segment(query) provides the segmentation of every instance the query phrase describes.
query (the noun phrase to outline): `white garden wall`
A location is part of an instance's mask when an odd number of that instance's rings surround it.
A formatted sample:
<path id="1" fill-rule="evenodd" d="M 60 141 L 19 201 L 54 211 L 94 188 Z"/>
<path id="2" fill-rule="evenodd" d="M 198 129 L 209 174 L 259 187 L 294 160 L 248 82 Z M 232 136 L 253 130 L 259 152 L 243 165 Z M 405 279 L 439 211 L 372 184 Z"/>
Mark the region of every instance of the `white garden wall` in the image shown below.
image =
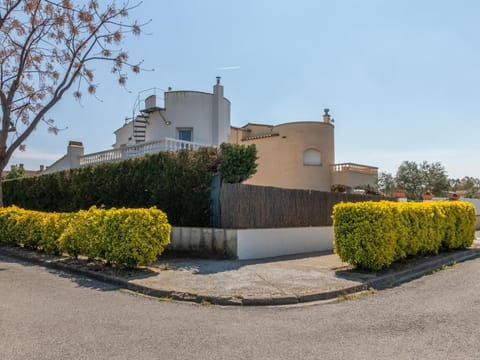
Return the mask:
<path id="1" fill-rule="evenodd" d="M 203 255 L 236 258 L 243 260 L 255 259 L 316 252 L 323 251 L 331 251 L 333 247 L 333 227 L 312 227 L 290 228 L 260 229 L 218 229 L 206 228 L 172 227 L 171 242 L 167 249 L 176 252 L 184 252 L 195 253 Z"/>
<path id="2" fill-rule="evenodd" d="M 300 228 L 253 229 L 237 230 L 237 253 L 238 259 L 255 259 L 303 253 L 324 251 L 333 249 L 333 227 L 304 227 Z"/>

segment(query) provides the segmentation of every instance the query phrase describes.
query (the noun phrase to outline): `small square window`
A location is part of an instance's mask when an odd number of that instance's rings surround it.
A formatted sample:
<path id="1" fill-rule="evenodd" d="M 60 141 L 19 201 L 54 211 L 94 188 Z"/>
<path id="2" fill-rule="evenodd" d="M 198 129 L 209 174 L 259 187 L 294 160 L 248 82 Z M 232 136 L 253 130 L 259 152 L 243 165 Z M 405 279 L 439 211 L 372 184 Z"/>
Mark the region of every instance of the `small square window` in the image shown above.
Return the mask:
<path id="1" fill-rule="evenodd" d="M 188 141 L 190 141 L 191 142 L 193 138 L 193 129 L 191 128 L 179 128 L 178 130 L 177 128 L 178 138 L 179 140 Z"/>
<path id="2" fill-rule="evenodd" d="M 318 150 L 314 149 L 309 149 L 305 151 L 304 152 L 303 157 L 304 165 L 321 165 L 321 154 Z"/>

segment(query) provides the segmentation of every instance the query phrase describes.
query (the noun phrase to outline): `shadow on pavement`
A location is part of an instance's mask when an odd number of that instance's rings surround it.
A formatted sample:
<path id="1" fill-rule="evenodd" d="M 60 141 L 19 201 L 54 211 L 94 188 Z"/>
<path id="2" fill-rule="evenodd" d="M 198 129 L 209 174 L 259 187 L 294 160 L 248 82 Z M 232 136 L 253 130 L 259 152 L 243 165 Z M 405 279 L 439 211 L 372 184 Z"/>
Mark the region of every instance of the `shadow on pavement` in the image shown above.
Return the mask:
<path id="1" fill-rule="evenodd" d="M 90 261 L 86 259 L 75 259 L 66 257 L 54 256 L 36 251 L 13 247 L 9 247 L 6 254 L 0 254 L 0 262 L 20 264 L 23 266 L 37 266 L 46 267 L 49 273 L 69 280 L 76 283 L 78 286 L 85 287 L 101 291 L 110 291 L 123 287 L 119 285 L 113 285 L 103 281 L 101 276 L 119 277 L 126 280 L 133 279 L 145 279 L 157 275 L 157 273 L 147 268 L 135 269 L 136 270 L 120 269 L 106 265 L 102 262 L 98 261 Z"/>
<path id="2" fill-rule="evenodd" d="M 356 268 L 343 270 L 335 271 L 335 277 L 348 280 L 366 283 L 369 282 L 374 289 L 379 290 L 395 286 L 402 282 L 402 275 L 404 272 L 406 278 L 421 277 L 449 267 L 449 265 L 440 265 L 442 262 L 449 263 L 449 258 L 460 253 L 470 258 L 461 261 L 475 260 L 480 251 L 475 248 L 471 249 L 454 250 L 439 253 L 438 255 L 422 256 L 411 257 L 394 263 L 388 268 L 375 272 Z M 432 264 L 437 264 L 437 270 L 427 270 L 432 267 Z M 456 261 L 451 261 L 453 266 Z"/>
<path id="3" fill-rule="evenodd" d="M 52 274 L 56 275 L 62 278 L 67 279 L 77 284 L 78 287 L 83 287 L 99 291 L 113 291 L 122 288 L 121 286 L 114 285 L 96 280 L 86 277 L 82 275 L 77 275 L 68 273 L 61 270 L 49 269 L 48 272 Z"/>
<path id="4" fill-rule="evenodd" d="M 255 265 L 275 263 L 293 260 L 299 260 L 317 257 L 324 255 L 332 255 L 333 251 L 323 251 L 325 252 L 320 252 L 282 256 L 271 258 L 249 260 L 219 259 L 210 258 L 208 259 L 201 259 L 193 257 L 189 257 L 169 254 L 168 256 L 162 256 L 151 266 L 162 270 L 187 271 L 195 275 L 206 275 L 218 273 L 238 270 L 243 267 Z"/>

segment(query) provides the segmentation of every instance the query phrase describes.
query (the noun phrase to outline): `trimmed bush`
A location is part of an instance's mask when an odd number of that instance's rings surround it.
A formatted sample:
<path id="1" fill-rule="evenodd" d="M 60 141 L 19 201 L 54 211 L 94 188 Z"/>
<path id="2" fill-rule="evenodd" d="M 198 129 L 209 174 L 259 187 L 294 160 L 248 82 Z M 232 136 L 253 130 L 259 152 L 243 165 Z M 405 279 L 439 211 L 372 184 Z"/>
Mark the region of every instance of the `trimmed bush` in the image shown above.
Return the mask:
<path id="1" fill-rule="evenodd" d="M 344 203 L 335 205 L 333 213 L 334 229 L 334 250 L 342 260 L 361 268 L 372 270 L 379 270 L 389 266 L 394 262 L 410 256 L 436 254 L 442 250 L 465 248 L 472 245 L 475 235 L 475 223 L 476 217 L 475 208 L 469 203 L 460 201 L 456 202 L 445 201 L 439 202 L 417 203 L 408 202 L 400 203 L 386 201 L 376 202 Z"/>
<path id="2" fill-rule="evenodd" d="M 113 209 L 105 210 L 94 207 L 74 213 L 46 213 L 21 209 L 17 207 L 0 208 L 0 243 L 12 245 L 21 245 L 28 248 L 39 249 L 52 254 L 66 253 L 76 258 L 81 254 L 91 259 L 100 258 L 121 267 L 129 268 L 150 264 L 161 254 L 170 240 L 170 233 L 171 227 L 168 223 L 165 213 L 153 207 L 148 209 Z"/>
<path id="3" fill-rule="evenodd" d="M 221 144 L 221 160 L 218 169 L 222 176 L 223 180 L 227 183 L 240 183 L 248 179 L 257 172 L 257 167 L 256 160 L 258 159 L 257 154 L 256 145 L 252 144 L 247 146 L 227 143 Z"/>
<path id="4" fill-rule="evenodd" d="M 86 256 L 90 259 L 100 258 L 104 259 L 104 253 L 103 249 L 105 241 L 104 240 L 103 218 L 106 211 L 92 207 L 88 210 L 82 210 L 78 212 L 71 218 L 58 239 L 59 243 L 59 247 L 62 251 L 75 258 L 81 255 Z"/>
<path id="5" fill-rule="evenodd" d="M 67 171 L 33 177 L 4 181 L 2 183 L 5 205 L 13 205 L 32 210 L 54 212 L 74 212 L 88 209 L 92 206 L 111 208 L 149 208 L 153 206 L 161 207 L 168 215 L 171 223 L 178 226 L 208 226 L 210 222 L 210 192 L 213 176 L 218 173 L 229 182 L 243 181 L 251 176 L 255 171 L 256 150 L 255 146 L 243 146 L 231 144 L 223 144 L 220 150 L 213 148 L 202 148 L 196 151 L 182 150 L 175 152 L 162 152 L 135 159 L 78 168 Z"/>

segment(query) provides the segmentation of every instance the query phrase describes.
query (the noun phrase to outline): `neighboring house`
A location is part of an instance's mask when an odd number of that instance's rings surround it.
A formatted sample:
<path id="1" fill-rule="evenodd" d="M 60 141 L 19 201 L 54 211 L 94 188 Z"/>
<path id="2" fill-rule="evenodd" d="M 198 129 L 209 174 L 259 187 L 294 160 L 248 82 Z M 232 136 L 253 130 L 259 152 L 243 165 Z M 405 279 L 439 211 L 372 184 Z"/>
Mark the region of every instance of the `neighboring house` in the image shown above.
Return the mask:
<path id="1" fill-rule="evenodd" d="M 69 143 L 66 155 L 50 166 L 44 173 L 49 173 L 76 167 L 121 160 L 166 150 L 175 151 L 182 149 L 196 149 L 202 146 L 211 146 L 216 147 L 225 142 L 248 145 L 255 144 L 258 150 L 258 172 L 244 183 L 250 184 L 302 189 L 328 191 L 339 185 L 349 188 L 364 186 L 375 188 L 378 169 L 374 167 L 350 163 L 335 164 L 334 129 L 331 118 L 326 108 L 322 122 L 294 122 L 278 125 L 255 124 L 249 123 L 240 128 L 230 126 L 230 101 L 223 96 L 223 87 L 218 76 L 212 93 L 193 91 L 168 91 L 164 93 L 163 105 L 158 106 L 156 95 L 148 96 L 137 113 L 115 132 L 116 140 L 111 150 L 85 155 L 82 143 L 73 141 Z"/>
<path id="2" fill-rule="evenodd" d="M 44 166 L 42 165 L 41 165 L 39 170 L 32 170 L 24 169 L 24 164 L 21 163 L 17 165 L 11 165 L 11 169 L 2 171 L 1 178 L 2 179 L 6 179 L 10 172 L 23 174 L 24 177 L 30 177 L 35 176 L 41 174 L 43 174 L 44 170 Z"/>

